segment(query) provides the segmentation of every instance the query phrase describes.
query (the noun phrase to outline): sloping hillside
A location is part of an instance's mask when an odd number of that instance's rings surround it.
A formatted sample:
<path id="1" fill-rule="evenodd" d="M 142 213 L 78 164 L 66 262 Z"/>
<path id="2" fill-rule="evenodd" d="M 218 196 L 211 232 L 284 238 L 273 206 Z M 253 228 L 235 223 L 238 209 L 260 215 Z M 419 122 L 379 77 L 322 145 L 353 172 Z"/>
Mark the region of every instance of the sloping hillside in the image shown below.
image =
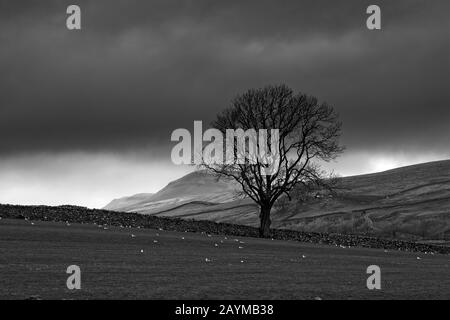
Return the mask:
<path id="1" fill-rule="evenodd" d="M 302 203 L 294 200 L 282 206 L 276 207 L 273 216 L 273 227 L 308 231 L 373 234 L 398 238 L 433 239 L 450 239 L 450 160 L 446 160 L 403 167 L 379 173 L 339 178 L 334 194 L 320 194 L 316 197 Z M 235 223 L 254 226 L 258 225 L 257 206 L 248 199 L 236 199 L 234 195 L 238 185 L 229 180 L 219 180 L 205 172 L 199 171 L 188 175 L 171 183 L 156 194 L 145 197 L 135 196 L 114 201 L 104 208 L 111 210 L 140 213 L 161 216 L 180 217 L 190 219 Z"/>
<path id="2" fill-rule="evenodd" d="M 176 210 L 181 207 L 190 206 L 208 207 L 212 205 L 233 201 L 236 195 L 238 188 L 237 184 L 229 179 L 218 179 L 214 176 L 204 171 L 196 171 L 170 183 L 158 192 L 154 194 L 141 194 L 114 200 L 103 209 L 128 212 L 136 212 L 146 214 L 158 214 L 172 210 Z"/>
<path id="3" fill-rule="evenodd" d="M 135 205 L 146 201 L 154 195 L 155 194 L 149 193 L 141 193 L 132 196 L 119 198 L 120 199 L 115 199 L 108 204 L 105 208 L 106 209 L 110 207 L 111 208 L 123 208 L 123 210 L 128 211 L 128 209 L 130 209 Z"/>
<path id="4" fill-rule="evenodd" d="M 278 227 L 316 231 L 355 233 L 369 233 L 382 234 L 393 237 L 420 238 L 435 238 L 449 239 L 450 235 L 450 160 L 422 164 L 399 168 L 379 173 L 350 177 L 341 178 L 338 183 L 335 196 L 315 199 L 303 204 L 298 204 L 294 209 L 290 206 L 279 213 Z"/>

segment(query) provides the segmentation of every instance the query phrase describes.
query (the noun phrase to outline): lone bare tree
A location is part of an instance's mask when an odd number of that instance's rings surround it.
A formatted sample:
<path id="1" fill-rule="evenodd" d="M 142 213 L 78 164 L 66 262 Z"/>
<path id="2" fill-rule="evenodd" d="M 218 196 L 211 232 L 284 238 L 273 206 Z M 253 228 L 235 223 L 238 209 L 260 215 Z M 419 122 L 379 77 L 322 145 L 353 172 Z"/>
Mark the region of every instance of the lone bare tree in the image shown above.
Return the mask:
<path id="1" fill-rule="evenodd" d="M 270 153 L 276 157 L 258 157 L 244 161 L 238 161 L 223 163 L 216 163 L 206 162 L 202 165 L 219 176 L 231 177 L 239 183 L 244 194 L 254 200 L 260 206 L 260 236 L 265 237 L 270 237 L 271 211 L 275 203 L 282 195 L 286 195 L 290 200 L 290 192 L 297 186 L 307 187 L 323 180 L 324 174 L 316 161 L 329 161 L 339 155 L 343 149 L 339 144 L 341 125 L 335 112 L 332 107 L 325 103 L 319 103 L 317 98 L 300 93 L 295 93 L 286 85 L 266 86 L 261 89 L 251 89 L 233 99 L 231 106 L 218 115 L 212 126 L 224 134 L 231 129 L 249 132 L 249 130 L 265 130 L 269 135 L 264 139 L 258 138 L 255 145 L 259 148 L 268 141 L 276 141 L 270 147 Z M 245 143 L 246 148 L 242 154 L 248 156 L 248 149 L 253 142 L 246 138 Z M 235 156 L 240 157 L 238 142 L 233 138 L 234 151 L 239 153 Z M 278 129 L 276 140 L 271 140 L 274 136 L 272 129 Z M 267 172 L 268 167 L 272 168 Z"/>

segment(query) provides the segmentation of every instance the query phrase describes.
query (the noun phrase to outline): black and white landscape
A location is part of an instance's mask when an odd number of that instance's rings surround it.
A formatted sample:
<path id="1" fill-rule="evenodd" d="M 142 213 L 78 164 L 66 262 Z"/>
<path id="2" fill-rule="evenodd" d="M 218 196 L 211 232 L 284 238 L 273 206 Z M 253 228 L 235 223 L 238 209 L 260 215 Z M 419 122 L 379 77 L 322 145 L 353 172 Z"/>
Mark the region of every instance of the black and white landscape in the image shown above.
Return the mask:
<path id="1" fill-rule="evenodd" d="M 0 299 L 94 299 L 233 300 L 422 299 L 450 300 L 450 7 L 447 0 L 406 0 L 367 2 L 353 0 L 259 1 L 156 0 L 146 1 L 0 1 Z M 205 151 L 225 136 L 229 130 L 265 130 L 273 159 L 258 155 L 256 162 L 249 160 L 251 137 L 244 141 L 245 163 L 239 163 L 239 139 L 232 142 L 234 164 L 224 162 L 230 150 L 210 153 L 223 162 L 206 162 Z M 208 128 L 217 130 L 214 139 L 207 139 Z M 274 149 L 270 143 L 276 134 L 280 134 Z M 258 135 L 257 148 L 263 143 Z"/>

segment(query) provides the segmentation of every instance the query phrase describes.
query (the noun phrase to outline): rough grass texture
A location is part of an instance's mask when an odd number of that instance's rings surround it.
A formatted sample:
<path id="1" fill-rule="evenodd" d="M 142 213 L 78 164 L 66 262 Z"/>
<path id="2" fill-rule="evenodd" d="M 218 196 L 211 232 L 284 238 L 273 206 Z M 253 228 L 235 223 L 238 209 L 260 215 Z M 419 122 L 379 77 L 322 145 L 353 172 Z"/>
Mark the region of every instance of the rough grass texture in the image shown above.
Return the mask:
<path id="1" fill-rule="evenodd" d="M 26 206 L 0 205 L 0 217 L 6 218 L 47 221 L 59 221 L 73 223 L 85 223 L 123 227 L 144 228 L 160 229 L 183 232 L 193 232 L 235 236 L 258 237 L 258 229 L 253 227 L 207 221 L 192 221 L 173 218 L 164 218 L 133 213 L 124 213 L 70 206 L 49 207 L 45 206 Z M 275 229 L 272 233 L 271 238 L 281 240 L 292 240 L 310 243 L 324 244 L 336 246 L 382 248 L 384 249 L 449 254 L 450 247 L 379 238 L 353 235 L 317 233 Z"/>

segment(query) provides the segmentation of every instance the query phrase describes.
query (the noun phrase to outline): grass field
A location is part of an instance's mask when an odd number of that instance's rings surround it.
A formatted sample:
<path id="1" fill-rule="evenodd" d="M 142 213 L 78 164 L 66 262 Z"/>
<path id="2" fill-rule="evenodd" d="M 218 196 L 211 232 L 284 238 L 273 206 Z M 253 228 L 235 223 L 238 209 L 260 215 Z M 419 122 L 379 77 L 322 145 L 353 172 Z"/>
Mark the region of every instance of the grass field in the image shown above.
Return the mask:
<path id="1" fill-rule="evenodd" d="M 0 299 L 25 299 L 35 295 L 45 299 L 313 299 L 317 297 L 327 299 L 450 299 L 450 256 L 359 248 L 345 248 L 266 239 L 228 237 L 194 233 L 171 232 L 160 230 L 111 227 L 105 229 L 99 226 L 48 222 L 1 219 L 0 224 Z M 382 276 L 382 290 L 371 291 L 366 288 L 366 268 L 373 264 L 381 266 Z M 66 288 L 67 267 L 73 264 L 80 266 L 82 274 L 82 289 L 71 291 Z"/>

